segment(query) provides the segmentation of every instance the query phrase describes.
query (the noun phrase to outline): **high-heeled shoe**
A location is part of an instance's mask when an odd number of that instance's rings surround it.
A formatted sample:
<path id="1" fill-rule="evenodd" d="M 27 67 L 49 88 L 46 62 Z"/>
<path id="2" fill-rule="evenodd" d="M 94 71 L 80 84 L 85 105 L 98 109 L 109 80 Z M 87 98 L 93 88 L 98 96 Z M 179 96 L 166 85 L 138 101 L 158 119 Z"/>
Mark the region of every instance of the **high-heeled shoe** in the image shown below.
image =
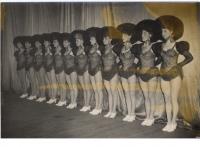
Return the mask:
<path id="1" fill-rule="evenodd" d="M 70 108 L 74 105 L 71 103 L 65 108 L 70 109 L 72 109 Z"/>
<path id="2" fill-rule="evenodd" d="M 93 110 L 89 112 L 92 116 L 93 115 L 96 113 L 97 109 L 96 108 L 94 109 Z"/>
<path id="3" fill-rule="evenodd" d="M 49 104 L 51 104 L 56 103 L 56 99 L 54 98 L 52 98 L 48 101 L 46 102 Z"/>
<path id="4" fill-rule="evenodd" d="M 142 126 L 146 126 L 148 120 L 146 118 L 141 124 Z"/>
<path id="5" fill-rule="evenodd" d="M 167 130 L 165 131 L 169 132 L 172 132 L 176 130 L 177 124 L 176 123 L 174 124 L 175 123 L 171 124 Z"/>
<path id="6" fill-rule="evenodd" d="M 37 96 L 31 96 L 27 98 L 29 100 L 33 100 L 37 99 Z"/>
<path id="7" fill-rule="evenodd" d="M 105 115 L 103 116 L 107 118 L 110 117 L 111 113 L 112 112 L 109 112 Z"/>
<path id="8" fill-rule="evenodd" d="M 41 97 L 37 99 L 37 100 L 35 101 L 40 103 L 46 100 L 46 97 Z"/>
<path id="9" fill-rule="evenodd" d="M 133 122 L 135 120 L 135 116 L 134 115 L 130 115 L 127 120 L 127 122 Z"/>
<path id="10" fill-rule="evenodd" d="M 102 113 L 102 109 L 98 109 L 92 114 L 94 115 L 98 115 Z"/>
<path id="11" fill-rule="evenodd" d="M 77 103 L 76 103 L 72 104 L 72 105 L 70 109 L 74 109 L 77 108 Z"/>
<path id="12" fill-rule="evenodd" d="M 128 121 L 129 115 L 126 115 L 123 119 L 123 121 Z"/>
<path id="13" fill-rule="evenodd" d="M 24 98 L 28 97 L 28 93 L 24 93 L 26 94 L 23 94 L 19 97 L 23 99 Z"/>
<path id="14" fill-rule="evenodd" d="M 86 106 L 84 110 L 82 111 L 85 112 L 90 111 L 91 107 L 90 106 Z"/>
<path id="15" fill-rule="evenodd" d="M 116 117 L 117 113 L 111 113 L 110 117 L 108 117 L 114 119 Z"/>
<path id="16" fill-rule="evenodd" d="M 168 131 L 171 126 L 171 124 L 168 124 L 161 130 L 167 132 L 167 129 Z"/>
<path id="17" fill-rule="evenodd" d="M 147 124 L 146 122 L 146 126 L 152 126 L 155 120 L 153 119 L 148 119 Z"/>
<path id="18" fill-rule="evenodd" d="M 55 105 L 60 107 L 66 105 L 66 101 L 60 101 Z"/>

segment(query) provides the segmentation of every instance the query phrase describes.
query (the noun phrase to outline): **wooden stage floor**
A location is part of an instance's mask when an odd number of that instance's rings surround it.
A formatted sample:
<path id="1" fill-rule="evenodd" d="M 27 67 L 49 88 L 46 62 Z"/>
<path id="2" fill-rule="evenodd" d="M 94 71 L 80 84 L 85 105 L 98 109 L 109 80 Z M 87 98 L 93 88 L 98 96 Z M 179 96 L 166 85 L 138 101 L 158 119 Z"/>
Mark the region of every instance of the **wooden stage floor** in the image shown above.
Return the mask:
<path id="1" fill-rule="evenodd" d="M 18 98 L 17 94 L 3 92 L 1 96 L 1 101 L 2 107 L 1 111 L 2 113 L 1 124 L 2 138 L 190 138 L 195 137 L 195 132 L 181 128 L 179 128 L 173 133 L 162 132 L 163 124 L 155 124 L 151 127 L 144 127 L 140 125 L 142 121 L 138 120 L 131 123 L 123 122 L 122 120 L 123 116 L 119 115 L 114 119 L 103 118 L 103 116 L 106 112 L 98 116 L 93 116 L 86 113 L 80 112 L 79 109 L 73 110 L 68 110 L 64 107 L 58 107 L 54 105 L 50 105 L 45 103 L 38 103 L 36 102 Z"/>

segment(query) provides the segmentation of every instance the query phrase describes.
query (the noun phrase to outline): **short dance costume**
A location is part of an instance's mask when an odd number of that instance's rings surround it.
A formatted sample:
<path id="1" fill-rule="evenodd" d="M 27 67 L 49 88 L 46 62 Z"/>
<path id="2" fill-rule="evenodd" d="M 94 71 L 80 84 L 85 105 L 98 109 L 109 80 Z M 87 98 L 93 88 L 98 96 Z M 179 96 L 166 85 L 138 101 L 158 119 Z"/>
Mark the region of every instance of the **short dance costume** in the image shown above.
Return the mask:
<path id="1" fill-rule="evenodd" d="M 103 66 L 102 75 L 103 79 L 109 81 L 118 73 L 118 66 L 116 62 L 117 55 L 116 55 L 112 49 L 107 53 L 106 54 L 106 50 L 102 57 L 103 62 Z"/>
<path id="2" fill-rule="evenodd" d="M 71 73 L 76 71 L 75 58 L 75 57 L 72 51 L 68 54 L 64 54 L 63 58 L 64 62 L 64 69 L 65 73 L 69 75 L 70 73 L 71 75 Z"/>
<path id="3" fill-rule="evenodd" d="M 25 68 L 26 60 L 25 54 L 24 50 L 21 54 L 20 51 L 16 51 L 14 54 L 15 57 L 17 62 L 17 70 L 21 70 L 21 69 Z"/>
<path id="4" fill-rule="evenodd" d="M 130 49 L 126 49 L 125 46 L 122 49 L 122 51 L 119 57 L 120 57 L 120 61 L 122 66 L 121 67 L 120 69 L 119 67 L 119 75 L 122 77 L 127 79 L 133 75 L 137 74 L 136 73 L 137 66 L 136 65 L 134 62 L 135 56 L 132 54 Z"/>
<path id="5" fill-rule="evenodd" d="M 34 67 L 34 61 L 35 49 L 31 49 L 29 52 L 25 51 L 25 55 L 26 59 L 25 68 L 27 72 L 31 67 Z"/>
<path id="6" fill-rule="evenodd" d="M 88 58 L 85 52 L 83 51 L 81 54 L 77 55 L 76 56 L 76 60 L 75 58 L 76 61 L 77 69 L 77 73 L 80 77 L 81 76 L 88 70 Z"/>
<path id="7" fill-rule="evenodd" d="M 159 64 L 160 64 L 161 60 L 160 51 L 160 43 L 155 43 L 157 44 L 152 45 L 150 49 L 148 51 L 144 52 L 142 50 L 142 44 L 136 46 L 138 47 L 136 53 L 139 59 L 139 63 L 138 65 L 139 69 L 137 71 L 137 75 L 142 81 L 147 82 L 154 77 L 155 77 L 159 76 L 159 69 L 155 66 Z"/>
<path id="8" fill-rule="evenodd" d="M 162 60 L 160 72 L 161 78 L 166 81 L 170 81 L 178 76 L 180 76 L 182 80 L 183 76 L 182 66 L 179 66 L 181 65 L 176 62 L 178 62 L 178 58 L 179 54 L 185 55 L 183 54 L 186 53 L 187 53 L 189 49 L 189 44 L 187 42 L 183 42 L 183 41 L 181 42 L 176 42 L 174 46 L 166 51 L 162 50 L 161 52 Z M 187 58 L 186 60 L 188 60 Z"/>
<path id="9" fill-rule="evenodd" d="M 44 67 L 46 72 L 50 72 L 54 67 L 54 57 L 52 53 L 50 51 L 49 53 L 45 53 L 44 62 Z"/>
<path id="10" fill-rule="evenodd" d="M 100 51 L 97 49 L 96 50 L 96 51 L 92 53 L 89 53 L 88 58 L 89 58 L 88 71 L 91 76 L 97 75 L 95 74 L 99 71 L 101 71 L 102 64 L 101 55 Z"/>
<path id="11" fill-rule="evenodd" d="M 44 57 L 43 53 L 37 53 L 36 51 L 35 57 L 35 61 L 34 68 L 36 72 L 37 70 L 37 72 L 43 67 L 44 63 Z"/>
<path id="12" fill-rule="evenodd" d="M 60 74 L 63 70 L 64 72 L 64 66 L 63 55 L 60 53 L 55 53 L 54 58 L 54 66 L 55 74 Z"/>

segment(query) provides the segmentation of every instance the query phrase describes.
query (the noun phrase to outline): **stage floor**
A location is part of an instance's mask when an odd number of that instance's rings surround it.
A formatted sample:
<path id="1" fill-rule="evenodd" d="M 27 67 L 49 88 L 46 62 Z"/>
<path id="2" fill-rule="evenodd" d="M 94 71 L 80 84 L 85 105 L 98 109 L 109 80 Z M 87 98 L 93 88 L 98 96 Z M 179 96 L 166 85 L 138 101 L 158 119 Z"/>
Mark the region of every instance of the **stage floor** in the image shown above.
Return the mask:
<path id="1" fill-rule="evenodd" d="M 17 94 L 9 93 L 2 92 L 1 99 L 2 108 L 1 129 L 1 137 L 4 138 L 176 138 L 190 138 L 195 137 L 195 132 L 181 128 L 179 128 L 173 133 L 162 132 L 163 124 L 155 124 L 151 127 L 144 127 L 140 125 L 142 121 L 137 120 L 132 123 L 124 122 L 122 120 L 123 116 L 119 115 L 114 119 L 103 118 L 103 116 L 106 112 L 98 116 L 93 116 L 86 113 L 80 112 L 79 109 L 73 110 L 69 110 L 64 107 L 58 107 L 54 105 L 50 105 L 45 103 L 38 103 L 34 101 L 30 101 L 25 99 L 20 99 Z"/>

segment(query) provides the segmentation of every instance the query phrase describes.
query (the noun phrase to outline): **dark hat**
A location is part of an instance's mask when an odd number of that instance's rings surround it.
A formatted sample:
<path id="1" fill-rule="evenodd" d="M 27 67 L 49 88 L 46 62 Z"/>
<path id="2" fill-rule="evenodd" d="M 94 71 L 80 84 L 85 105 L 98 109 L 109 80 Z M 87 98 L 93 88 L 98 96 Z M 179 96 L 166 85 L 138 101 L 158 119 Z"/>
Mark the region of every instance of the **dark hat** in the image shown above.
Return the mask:
<path id="1" fill-rule="evenodd" d="M 174 40 L 177 40 L 182 37 L 184 30 L 184 25 L 182 21 L 178 18 L 174 16 L 168 15 L 164 15 L 162 16 L 158 17 L 160 18 L 155 19 L 161 24 L 162 28 L 166 28 L 173 32 L 173 33 L 174 37 L 173 35 Z"/>
<path id="2" fill-rule="evenodd" d="M 135 25 L 131 23 L 124 23 L 122 24 L 121 24 L 117 26 L 117 30 L 118 30 L 122 33 L 129 34 L 127 35 L 132 35 L 134 33 L 135 29 Z"/>
<path id="3" fill-rule="evenodd" d="M 47 33 L 43 33 L 45 34 L 42 34 L 42 37 L 41 35 L 43 42 L 46 41 L 52 42 L 52 38 L 51 34 Z"/>
<path id="4" fill-rule="evenodd" d="M 97 42 L 99 45 L 102 44 L 102 40 L 101 37 L 102 39 L 101 33 L 101 29 L 97 27 L 90 27 L 92 28 L 88 28 L 86 31 L 88 34 L 88 39 L 90 39 L 90 37 L 95 37 L 97 41 Z"/>
<path id="5" fill-rule="evenodd" d="M 141 21 L 136 25 L 137 33 L 140 37 L 141 40 L 142 35 L 142 31 L 144 30 L 148 32 L 152 35 L 151 40 L 152 42 L 156 41 L 160 39 L 162 39 L 162 32 L 160 24 L 157 21 L 149 19 L 146 19 Z"/>
<path id="6" fill-rule="evenodd" d="M 33 41 L 34 42 L 38 41 L 42 44 L 43 43 L 43 39 L 42 35 L 37 34 L 31 37 Z"/>
<path id="7" fill-rule="evenodd" d="M 25 36 L 18 36 L 14 38 L 13 41 L 14 46 L 17 47 L 17 43 L 20 42 L 24 45 L 24 38 L 23 37 Z"/>
<path id="8" fill-rule="evenodd" d="M 102 41 L 104 36 L 105 38 L 107 36 L 112 39 L 112 43 L 114 46 L 114 44 L 122 42 L 122 37 L 120 31 L 119 31 L 115 28 L 111 26 L 107 26 L 103 27 L 101 31 L 102 31 Z"/>

